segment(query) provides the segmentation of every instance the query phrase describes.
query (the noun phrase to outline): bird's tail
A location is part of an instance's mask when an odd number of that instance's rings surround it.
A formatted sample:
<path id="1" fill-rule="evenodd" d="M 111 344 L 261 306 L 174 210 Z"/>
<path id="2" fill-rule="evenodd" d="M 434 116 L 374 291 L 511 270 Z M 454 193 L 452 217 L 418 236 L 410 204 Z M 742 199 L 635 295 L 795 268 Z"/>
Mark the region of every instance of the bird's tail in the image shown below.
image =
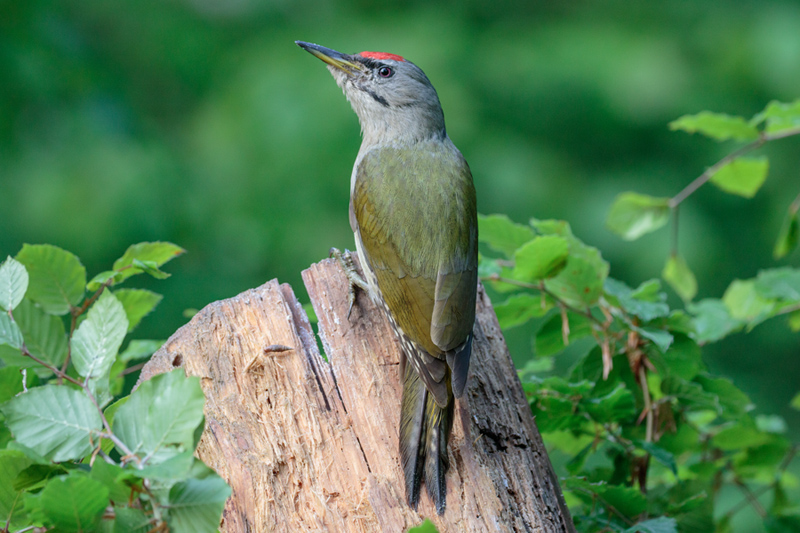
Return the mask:
<path id="1" fill-rule="evenodd" d="M 446 504 L 446 493 L 445 474 L 448 467 L 447 445 L 453 421 L 454 409 L 454 397 L 448 385 L 448 406 L 440 408 L 411 364 L 406 364 L 404 374 L 400 431 L 400 449 L 405 477 L 407 501 L 415 509 L 418 504 L 423 473 L 427 490 L 440 515 L 444 512 Z M 445 379 L 449 384 L 450 378 L 448 369 Z"/>

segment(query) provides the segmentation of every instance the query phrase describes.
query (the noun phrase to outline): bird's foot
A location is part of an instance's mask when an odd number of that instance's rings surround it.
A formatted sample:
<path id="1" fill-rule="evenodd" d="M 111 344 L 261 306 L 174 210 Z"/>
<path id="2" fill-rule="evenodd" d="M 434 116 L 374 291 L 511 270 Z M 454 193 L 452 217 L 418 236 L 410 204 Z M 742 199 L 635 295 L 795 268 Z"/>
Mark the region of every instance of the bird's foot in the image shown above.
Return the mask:
<path id="1" fill-rule="evenodd" d="M 348 299 L 349 303 L 348 312 L 348 320 L 356 299 L 356 288 L 360 289 L 368 293 L 369 291 L 369 285 L 358 272 L 353 260 L 351 251 L 346 250 L 343 252 L 336 248 L 331 248 L 329 252 L 329 256 L 335 258 L 339 263 L 347 276 L 349 284 L 348 291 Z"/>

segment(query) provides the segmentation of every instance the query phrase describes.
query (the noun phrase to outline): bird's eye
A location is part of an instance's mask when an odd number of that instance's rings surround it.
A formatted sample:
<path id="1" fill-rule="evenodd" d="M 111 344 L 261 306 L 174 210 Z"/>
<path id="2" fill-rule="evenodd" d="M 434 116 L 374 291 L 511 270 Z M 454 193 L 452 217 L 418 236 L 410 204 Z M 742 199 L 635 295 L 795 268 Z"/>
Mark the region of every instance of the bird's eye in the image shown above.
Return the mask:
<path id="1" fill-rule="evenodd" d="M 394 73 L 393 69 L 390 69 L 392 68 L 385 66 L 383 66 L 379 68 L 378 72 L 379 76 L 384 77 L 382 78 L 387 78 L 391 77 Z"/>

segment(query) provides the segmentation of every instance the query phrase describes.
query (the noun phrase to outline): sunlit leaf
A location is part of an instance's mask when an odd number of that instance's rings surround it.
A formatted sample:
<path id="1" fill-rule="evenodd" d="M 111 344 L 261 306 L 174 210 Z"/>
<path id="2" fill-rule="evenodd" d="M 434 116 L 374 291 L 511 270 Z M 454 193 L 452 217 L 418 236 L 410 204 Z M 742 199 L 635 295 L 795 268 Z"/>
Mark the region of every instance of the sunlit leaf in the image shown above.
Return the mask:
<path id="1" fill-rule="evenodd" d="M 17 349 L 21 348 L 23 341 L 22 335 L 18 326 L 6 312 L 0 312 L 0 345 L 6 344 Z"/>
<path id="2" fill-rule="evenodd" d="M 688 309 L 694 316 L 692 323 L 694 327 L 694 337 L 697 342 L 701 343 L 717 341 L 731 333 L 738 330 L 743 326 L 743 322 L 737 320 L 732 317 L 727 307 L 721 300 L 715 299 L 706 299 L 689 305 Z"/>
<path id="3" fill-rule="evenodd" d="M 772 135 L 789 130 L 800 128 L 800 98 L 791 103 L 784 103 L 776 101 L 770 102 L 762 112 L 753 117 L 751 124 L 756 125 L 766 121 L 765 132 Z"/>
<path id="4" fill-rule="evenodd" d="M 546 300 L 544 307 L 542 304 L 543 300 L 541 296 L 524 293 L 512 294 L 506 301 L 493 306 L 500 325 L 503 330 L 518 326 L 525 323 L 532 318 L 544 316 L 547 311 L 552 308 L 552 304 Z"/>
<path id="5" fill-rule="evenodd" d="M 538 236 L 517 249 L 514 255 L 515 266 L 513 272 L 514 279 L 525 282 L 532 282 L 552 277 L 564 268 L 569 252 L 569 245 L 564 238 L 553 235 Z"/>
<path id="6" fill-rule="evenodd" d="M 641 284 L 638 288 L 632 289 L 622 282 L 609 277 L 605 282 L 604 289 L 607 298 L 611 301 L 613 305 L 617 305 L 630 314 L 637 316 L 646 322 L 669 315 L 669 307 L 666 302 L 666 294 L 660 291 L 660 280 L 650 280 Z"/>
<path id="7" fill-rule="evenodd" d="M 86 377 L 98 377 L 106 375 L 114 361 L 121 344 L 128 330 L 128 322 L 122 305 L 110 291 L 106 290 L 90 308 L 87 317 L 76 330 L 72 338 L 72 361 L 80 375 Z"/>
<path id="8" fill-rule="evenodd" d="M 58 315 L 66 314 L 71 307 L 79 304 L 83 297 L 86 283 L 86 270 L 77 257 L 73 254 L 57 247 L 50 245 L 25 245 L 15 258 L 26 267 L 29 277 L 29 284 L 27 294 L 28 298 L 40 304 L 47 313 Z"/>
<path id="9" fill-rule="evenodd" d="M 509 259 L 513 258 L 514 252 L 521 246 L 535 237 L 534 232 L 530 227 L 512 222 L 506 215 L 493 214 L 495 215 L 478 215 L 479 232 L 478 233 L 480 242 L 486 243 L 494 250 L 502 253 Z"/>
<path id="10" fill-rule="evenodd" d="M 29 277 L 24 265 L 13 258 L 9 256 L 0 266 L 0 310 L 10 311 L 16 308 L 22 300 L 27 290 L 29 281 Z"/>
<path id="11" fill-rule="evenodd" d="M 128 320 L 128 332 L 132 331 L 139 323 L 143 317 L 149 314 L 160 302 L 163 298 L 163 296 L 154 292 L 143 289 L 121 289 L 113 292 L 122 305 Z"/>
<path id="12" fill-rule="evenodd" d="M 148 272 L 156 278 L 169 276 L 157 268 L 181 254 L 185 253 L 184 249 L 174 244 L 167 242 L 143 242 L 129 246 L 124 255 L 115 261 L 112 268 L 118 273 L 114 276 L 114 284 L 119 283 L 131 276 L 143 272 Z"/>
<path id="13" fill-rule="evenodd" d="M 47 385 L 33 388 L 23 394 L 16 396 L 0 407 L 6 418 L 6 423 L 13 433 L 17 441 L 53 461 L 62 461 L 83 458 L 92 448 L 92 441 L 102 425 L 99 413 L 87 395 L 81 391 L 62 386 Z"/>
<path id="14" fill-rule="evenodd" d="M 756 290 L 756 284 L 754 280 L 734 280 L 725 291 L 722 300 L 728 309 L 732 318 L 739 320 L 750 322 L 759 322 L 768 317 L 775 307 L 775 302 L 762 296 L 760 292 Z"/>
<path id="15" fill-rule="evenodd" d="M 654 231 L 664 226 L 669 221 L 669 198 L 657 198 L 633 192 L 627 192 L 619 194 L 613 204 L 606 219 L 606 224 L 609 229 L 626 240 L 635 240 L 643 235 Z"/>
<path id="16" fill-rule="evenodd" d="M 782 267 L 760 271 L 755 281 L 754 287 L 757 292 L 762 298 L 782 300 L 792 302 L 800 301 L 800 269 L 788 267 Z"/>
<path id="17" fill-rule="evenodd" d="M 724 166 L 711 176 L 710 181 L 723 191 L 747 198 L 753 198 L 768 176 L 769 162 L 766 157 L 754 158 L 740 157 Z"/>
<path id="18" fill-rule="evenodd" d="M 55 367 L 60 367 L 66 357 L 68 347 L 67 338 L 63 321 L 60 317 L 46 313 L 40 308 L 27 299 L 24 299 L 14 312 L 15 321 L 25 341 L 26 347 L 31 354 Z M 3 360 L 8 364 L 16 365 L 28 368 L 32 367 L 36 368 L 38 374 L 44 376 L 50 372 L 31 358 L 24 356 L 19 352 L 13 356 L 2 356 Z"/>
<path id="19" fill-rule="evenodd" d="M 697 282 L 695 277 L 682 256 L 673 253 L 667 261 L 662 272 L 662 277 L 684 301 L 691 301 L 697 293 Z"/>
<path id="20" fill-rule="evenodd" d="M 731 139 L 742 141 L 749 140 L 754 140 L 758 138 L 758 130 L 747 122 L 743 117 L 705 111 L 692 115 L 685 115 L 668 124 L 671 130 L 682 130 L 692 134 L 696 132 L 721 141 Z"/>

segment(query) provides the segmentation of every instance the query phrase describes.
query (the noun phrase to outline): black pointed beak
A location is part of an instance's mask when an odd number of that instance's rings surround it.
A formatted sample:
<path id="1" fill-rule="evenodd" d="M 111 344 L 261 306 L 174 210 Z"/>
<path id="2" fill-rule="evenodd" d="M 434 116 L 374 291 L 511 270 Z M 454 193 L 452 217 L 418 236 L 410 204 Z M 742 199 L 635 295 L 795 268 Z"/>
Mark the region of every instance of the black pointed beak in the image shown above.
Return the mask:
<path id="1" fill-rule="evenodd" d="M 330 65 L 345 72 L 346 74 L 351 75 L 358 71 L 362 71 L 364 68 L 362 64 L 353 60 L 352 56 L 315 44 L 301 41 L 295 41 L 296 44 L 313 55 Z"/>

